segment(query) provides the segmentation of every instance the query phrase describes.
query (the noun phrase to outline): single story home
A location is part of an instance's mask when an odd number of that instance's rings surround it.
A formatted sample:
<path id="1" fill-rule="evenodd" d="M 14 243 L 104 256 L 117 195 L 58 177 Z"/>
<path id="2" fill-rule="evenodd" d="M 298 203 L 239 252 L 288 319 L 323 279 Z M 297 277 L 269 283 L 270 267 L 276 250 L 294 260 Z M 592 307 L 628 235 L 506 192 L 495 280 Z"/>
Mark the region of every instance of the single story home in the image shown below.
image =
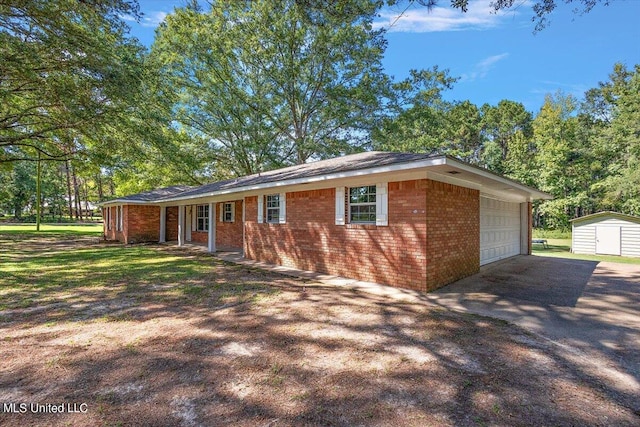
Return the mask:
<path id="1" fill-rule="evenodd" d="M 477 272 L 481 265 L 509 257 L 531 252 L 531 205 L 533 200 L 551 198 L 548 194 L 447 156 L 409 153 L 366 152 L 280 169 L 194 187 L 171 187 L 120 198 L 104 203 L 104 238 L 126 243 L 176 241 L 178 246 L 191 242 L 206 245 L 209 251 L 238 250 L 248 259 L 423 291 L 429 291 Z"/>
<path id="2" fill-rule="evenodd" d="M 629 257 L 640 257 L 640 217 L 607 211 L 585 216 L 572 220 L 572 252 L 582 254 L 618 255 Z"/>

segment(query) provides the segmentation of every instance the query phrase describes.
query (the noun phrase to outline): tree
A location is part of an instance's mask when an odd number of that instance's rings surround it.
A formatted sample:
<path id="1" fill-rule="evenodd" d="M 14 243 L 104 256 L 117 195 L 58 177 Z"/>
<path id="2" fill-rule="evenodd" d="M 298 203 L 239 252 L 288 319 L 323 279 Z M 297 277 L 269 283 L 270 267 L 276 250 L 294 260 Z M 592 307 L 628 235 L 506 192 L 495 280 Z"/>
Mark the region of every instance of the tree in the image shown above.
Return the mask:
<path id="1" fill-rule="evenodd" d="M 540 111 L 533 122 L 534 138 L 537 147 L 538 185 L 542 190 L 550 193 L 554 196 L 554 200 L 545 203 L 541 208 L 541 214 L 545 216 L 547 220 L 546 225 L 552 228 L 568 228 L 568 220 L 574 216 L 574 209 L 579 208 L 585 202 L 586 194 L 580 186 L 580 181 L 579 177 L 582 172 L 581 159 L 577 154 L 577 139 L 576 134 L 578 122 L 574 114 L 577 106 L 576 98 L 558 92 L 555 96 L 547 95 Z"/>
<path id="2" fill-rule="evenodd" d="M 343 10 L 353 12 L 338 14 L 327 13 L 323 10 L 307 9 L 294 0 L 252 1 L 214 0 L 206 11 L 195 1 L 169 15 L 159 30 L 152 51 L 153 58 L 162 68 L 168 86 L 167 94 L 175 100 L 175 119 L 187 133 L 203 140 L 217 165 L 235 175 L 251 173 L 285 164 L 303 163 L 312 158 L 323 158 L 367 147 L 370 132 L 384 110 L 390 82 L 383 72 L 381 62 L 385 47 L 382 31 L 374 31 L 371 26 L 377 5 L 367 0 L 352 0 L 340 3 Z"/>
<path id="3" fill-rule="evenodd" d="M 427 70 L 410 70 L 410 76 L 406 79 L 393 85 L 394 95 L 394 107 L 390 115 L 384 118 L 378 128 L 374 129 L 372 135 L 374 148 L 380 150 L 425 153 L 444 153 L 446 143 L 443 138 L 446 125 L 446 110 L 450 105 L 442 100 L 442 91 L 451 88 L 456 79 L 449 76 L 448 70 L 440 71 L 437 66 Z"/>
<path id="4" fill-rule="evenodd" d="M 140 81 L 143 48 L 135 40 L 126 37 L 127 28 L 121 15 L 138 15 L 137 3 L 132 0 L 95 0 L 89 1 L 61 0 L 53 1 L 43 0 L 17 1 L 0 2 L 0 162 L 34 160 L 38 152 L 43 160 L 64 160 L 86 150 L 88 144 L 112 146 L 123 141 L 112 137 L 115 131 L 131 114 Z"/>
<path id="5" fill-rule="evenodd" d="M 609 105 L 609 125 L 600 129 L 596 148 L 598 152 L 606 155 L 604 165 L 607 176 L 601 181 L 594 185 L 594 189 L 603 191 L 602 203 L 603 207 L 619 210 L 623 212 L 636 215 L 640 214 L 640 65 L 636 65 L 633 70 L 628 70 L 623 64 L 616 64 L 608 82 L 600 84 L 599 90 L 607 101 Z"/>
<path id="6" fill-rule="evenodd" d="M 521 103 L 508 100 L 501 100 L 496 107 L 486 104 L 481 107 L 482 117 L 482 131 L 486 141 L 483 152 L 481 156 L 483 165 L 489 169 L 499 173 L 508 174 L 509 171 L 505 163 L 507 160 L 511 146 L 517 141 L 522 141 L 531 137 L 532 128 L 531 127 L 532 116 Z"/>

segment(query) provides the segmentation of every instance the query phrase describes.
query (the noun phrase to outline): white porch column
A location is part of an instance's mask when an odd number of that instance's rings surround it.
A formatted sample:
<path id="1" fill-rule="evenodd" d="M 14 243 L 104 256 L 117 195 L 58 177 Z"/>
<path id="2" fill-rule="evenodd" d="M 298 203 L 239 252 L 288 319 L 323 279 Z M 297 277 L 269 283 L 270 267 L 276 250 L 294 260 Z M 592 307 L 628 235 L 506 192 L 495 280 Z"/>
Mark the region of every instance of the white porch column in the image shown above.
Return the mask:
<path id="1" fill-rule="evenodd" d="M 242 201 L 242 256 L 244 259 L 245 255 L 246 240 L 245 221 L 245 212 L 246 214 L 245 205 L 245 199 L 247 198 L 243 198 Z"/>
<path id="2" fill-rule="evenodd" d="M 216 252 L 216 232 L 215 228 L 216 224 L 215 217 L 216 219 L 216 209 L 214 209 L 215 205 L 214 203 L 209 203 L 208 208 L 209 212 L 208 223 L 208 252 Z"/>
<path id="3" fill-rule="evenodd" d="M 184 244 L 184 240 L 185 232 L 184 234 L 185 222 L 185 206 L 181 204 L 178 208 L 178 246 L 183 246 Z"/>
<path id="4" fill-rule="evenodd" d="M 188 206 L 188 211 L 186 206 L 185 208 L 186 212 L 190 213 L 185 217 L 185 231 L 186 239 L 187 243 L 192 241 L 192 231 L 193 211 L 194 207 L 192 206 Z"/>
<path id="5" fill-rule="evenodd" d="M 165 243 L 166 241 L 166 207 L 164 206 L 160 206 L 160 223 L 159 238 L 159 242 L 161 243 Z"/>

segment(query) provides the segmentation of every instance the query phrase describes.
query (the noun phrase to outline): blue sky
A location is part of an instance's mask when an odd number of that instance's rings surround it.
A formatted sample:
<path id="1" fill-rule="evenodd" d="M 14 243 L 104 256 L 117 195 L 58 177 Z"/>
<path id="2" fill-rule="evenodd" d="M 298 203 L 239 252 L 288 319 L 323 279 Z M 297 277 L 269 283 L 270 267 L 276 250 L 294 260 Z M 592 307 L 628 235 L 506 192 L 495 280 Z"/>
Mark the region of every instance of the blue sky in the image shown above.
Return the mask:
<path id="1" fill-rule="evenodd" d="M 397 20 L 398 14 L 406 9 L 406 3 L 383 11 L 377 24 L 387 29 L 388 46 L 384 62 L 387 72 L 397 79 L 406 77 L 410 69 L 428 68 L 437 65 L 442 69 L 449 69 L 452 76 L 460 78 L 453 90 L 445 92 L 445 98 L 451 100 L 469 100 L 478 105 L 485 103 L 496 105 L 502 98 L 522 102 L 529 111 L 536 113 L 544 101 L 545 94 L 560 91 L 580 97 L 586 90 L 597 86 L 599 81 L 606 81 L 615 63 L 620 61 L 630 67 L 640 63 L 640 0 L 613 0 L 609 6 L 598 5 L 589 14 L 573 14 L 574 5 L 566 5 L 562 0 L 550 18 L 551 22 L 547 28 L 535 34 L 530 0 L 523 0 L 516 10 L 494 14 L 489 7 L 490 0 L 471 0 L 467 14 L 450 9 L 448 0 L 439 0 L 441 6 L 431 10 L 418 6 L 411 7 Z M 131 33 L 148 47 L 153 41 L 155 28 L 174 7 L 183 5 L 185 0 L 139 0 L 144 17 L 139 23 L 131 22 Z"/>

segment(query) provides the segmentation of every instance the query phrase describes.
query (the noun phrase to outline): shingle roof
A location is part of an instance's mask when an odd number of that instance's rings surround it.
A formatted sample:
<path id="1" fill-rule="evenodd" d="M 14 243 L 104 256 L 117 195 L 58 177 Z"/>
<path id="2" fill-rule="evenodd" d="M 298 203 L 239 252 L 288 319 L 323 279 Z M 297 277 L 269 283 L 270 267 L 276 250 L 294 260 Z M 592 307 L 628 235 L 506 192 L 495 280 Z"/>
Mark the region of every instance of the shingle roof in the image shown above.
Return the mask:
<path id="1" fill-rule="evenodd" d="M 127 196 L 121 197 L 109 202 L 119 201 L 142 202 L 154 202 L 170 197 L 178 195 L 195 187 L 191 186 L 181 185 L 177 185 L 153 190 L 139 193 Z"/>
<path id="2" fill-rule="evenodd" d="M 293 166 L 203 185 L 195 187 L 185 186 L 173 186 L 128 196 L 109 201 L 102 204 L 133 203 L 159 203 L 201 198 L 220 192 L 231 193 L 235 190 L 243 191 L 251 187 L 260 186 L 264 188 L 272 183 L 289 182 L 327 176 L 336 176 L 342 173 L 356 173 L 361 170 L 375 169 L 380 167 L 401 165 L 433 160 L 437 161 L 441 159 L 447 164 L 470 165 L 442 155 L 384 152 L 373 151 L 355 154 Z M 538 198 L 550 198 L 545 194 L 516 182 L 492 173 L 481 168 L 472 167 L 483 173 L 492 175 L 503 182 L 510 182 L 528 192 L 533 191 Z"/>
<path id="3" fill-rule="evenodd" d="M 182 197 L 194 197 L 222 190 L 294 179 L 306 178 L 323 175 L 365 169 L 374 167 L 418 161 L 443 156 L 437 156 L 426 154 L 379 152 L 374 151 L 361 153 L 303 164 L 232 179 L 203 185 L 178 195 Z"/>

